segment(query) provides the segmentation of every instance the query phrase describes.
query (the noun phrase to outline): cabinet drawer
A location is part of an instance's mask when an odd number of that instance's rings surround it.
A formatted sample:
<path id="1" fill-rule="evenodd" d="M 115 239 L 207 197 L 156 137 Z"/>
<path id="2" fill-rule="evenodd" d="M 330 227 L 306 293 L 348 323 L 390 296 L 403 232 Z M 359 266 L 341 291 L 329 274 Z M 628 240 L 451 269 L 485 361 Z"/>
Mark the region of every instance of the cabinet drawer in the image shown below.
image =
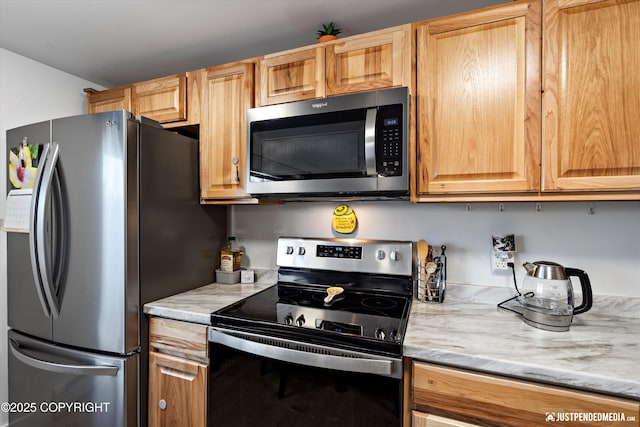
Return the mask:
<path id="1" fill-rule="evenodd" d="M 153 317 L 150 320 L 150 350 L 174 354 L 193 359 L 208 362 L 208 349 L 207 326 L 172 320 Z"/>
<path id="2" fill-rule="evenodd" d="M 545 386 L 524 381 L 413 362 L 412 400 L 422 407 L 459 414 L 463 417 L 490 421 L 502 425 L 537 425 L 544 424 L 547 417 L 561 417 L 570 416 L 574 413 L 581 414 L 623 414 L 628 419 L 639 420 L 640 403 L 634 401 L 567 389 L 553 386 Z M 563 422 L 563 425 L 586 426 L 590 425 L 605 426 L 619 425 L 619 422 L 590 421 Z"/>

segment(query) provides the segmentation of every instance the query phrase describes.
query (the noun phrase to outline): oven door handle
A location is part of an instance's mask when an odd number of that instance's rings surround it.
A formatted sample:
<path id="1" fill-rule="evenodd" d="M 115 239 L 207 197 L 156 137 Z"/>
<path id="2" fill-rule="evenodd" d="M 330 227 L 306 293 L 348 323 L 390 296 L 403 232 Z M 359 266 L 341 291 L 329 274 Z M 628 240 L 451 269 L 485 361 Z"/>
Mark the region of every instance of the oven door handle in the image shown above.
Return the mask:
<path id="1" fill-rule="evenodd" d="M 396 378 L 401 378 L 402 372 L 402 364 L 401 359 L 396 359 L 345 350 L 339 350 L 328 349 L 323 346 L 271 337 L 266 337 L 262 335 L 216 327 L 209 327 L 209 341 L 223 345 L 244 352 L 277 360 L 321 368 L 378 375 Z"/>

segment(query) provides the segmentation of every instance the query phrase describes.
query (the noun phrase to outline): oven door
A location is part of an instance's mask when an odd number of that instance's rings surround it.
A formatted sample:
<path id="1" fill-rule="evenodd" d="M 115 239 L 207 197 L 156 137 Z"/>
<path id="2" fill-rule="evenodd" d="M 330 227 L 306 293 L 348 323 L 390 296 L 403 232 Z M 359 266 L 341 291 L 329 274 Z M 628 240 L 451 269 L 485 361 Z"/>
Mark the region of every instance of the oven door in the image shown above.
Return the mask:
<path id="1" fill-rule="evenodd" d="M 211 364 L 209 391 L 209 426 L 216 426 L 332 426 L 401 426 L 402 391 L 401 360 L 375 356 L 353 352 L 350 356 L 344 351 L 322 350 L 306 343 L 257 336 L 253 334 L 215 327 L 209 329 Z M 369 371 L 378 373 L 365 373 L 360 371 Z"/>

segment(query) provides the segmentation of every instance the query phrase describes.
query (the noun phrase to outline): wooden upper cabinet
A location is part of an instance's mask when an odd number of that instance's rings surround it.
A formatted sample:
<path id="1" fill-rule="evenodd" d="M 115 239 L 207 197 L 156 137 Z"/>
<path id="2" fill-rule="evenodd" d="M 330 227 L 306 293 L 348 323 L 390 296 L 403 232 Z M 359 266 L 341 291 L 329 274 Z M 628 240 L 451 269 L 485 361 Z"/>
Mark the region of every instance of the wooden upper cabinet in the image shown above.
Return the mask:
<path id="1" fill-rule="evenodd" d="M 298 49 L 292 51 L 264 56 L 260 61 L 259 81 L 260 79 L 260 105 L 268 105 L 316 98 L 325 96 L 325 54 L 324 47 L 317 47 Z"/>
<path id="2" fill-rule="evenodd" d="M 410 86 L 411 80 L 411 24 L 348 38 L 331 43 L 326 48 L 326 88 L 327 96 L 337 95 L 400 86 Z"/>
<path id="3" fill-rule="evenodd" d="M 418 126 L 417 147 L 417 195 L 477 193 L 538 192 L 540 183 L 540 58 L 541 50 L 540 3 L 536 0 L 515 2 L 416 24 L 417 32 L 417 119 Z"/>
<path id="4" fill-rule="evenodd" d="M 411 37 L 411 24 L 400 26 L 303 48 L 264 56 L 260 62 L 258 79 L 260 88 L 259 101 L 260 105 L 268 105 L 385 88 L 390 87 L 411 85 L 412 42 Z"/>
<path id="5" fill-rule="evenodd" d="M 246 109 L 254 107 L 254 62 L 249 61 L 208 68 L 203 72 L 202 103 L 200 135 L 200 149 L 201 199 L 204 203 L 216 200 L 245 199 L 250 197 L 246 192 Z"/>
<path id="6" fill-rule="evenodd" d="M 147 117 L 162 123 L 171 122 L 182 121 L 187 119 L 187 77 L 186 73 L 182 73 L 174 75 L 151 80 L 139 83 L 133 84 L 133 110 L 137 114 Z"/>
<path id="7" fill-rule="evenodd" d="M 125 86 L 102 91 L 98 91 L 91 89 L 85 89 L 87 96 L 87 113 L 96 113 L 120 110 L 132 111 L 132 93 L 131 86 Z"/>
<path id="8" fill-rule="evenodd" d="M 544 9 L 544 24 L 543 125 L 543 191 L 622 190 L 640 190 L 640 72 L 640 0 L 603 1 L 585 0 L 547 0 Z"/>

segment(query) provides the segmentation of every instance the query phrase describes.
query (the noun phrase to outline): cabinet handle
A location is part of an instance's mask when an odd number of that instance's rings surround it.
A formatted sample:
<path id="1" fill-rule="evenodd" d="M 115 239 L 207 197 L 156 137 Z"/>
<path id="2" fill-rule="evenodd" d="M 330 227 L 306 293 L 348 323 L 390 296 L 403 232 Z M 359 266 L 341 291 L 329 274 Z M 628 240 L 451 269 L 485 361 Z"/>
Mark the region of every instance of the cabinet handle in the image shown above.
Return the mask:
<path id="1" fill-rule="evenodd" d="M 239 168 L 239 160 L 238 158 L 234 156 L 231 161 L 232 161 L 232 163 L 235 167 L 235 175 L 234 182 L 235 184 L 239 184 L 240 183 Z"/>
<path id="2" fill-rule="evenodd" d="M 162 398 L 159 402 L 159 406 L 161 410 L 165 410 L 167 406 L 166 401 L 163 399 Z"/>

